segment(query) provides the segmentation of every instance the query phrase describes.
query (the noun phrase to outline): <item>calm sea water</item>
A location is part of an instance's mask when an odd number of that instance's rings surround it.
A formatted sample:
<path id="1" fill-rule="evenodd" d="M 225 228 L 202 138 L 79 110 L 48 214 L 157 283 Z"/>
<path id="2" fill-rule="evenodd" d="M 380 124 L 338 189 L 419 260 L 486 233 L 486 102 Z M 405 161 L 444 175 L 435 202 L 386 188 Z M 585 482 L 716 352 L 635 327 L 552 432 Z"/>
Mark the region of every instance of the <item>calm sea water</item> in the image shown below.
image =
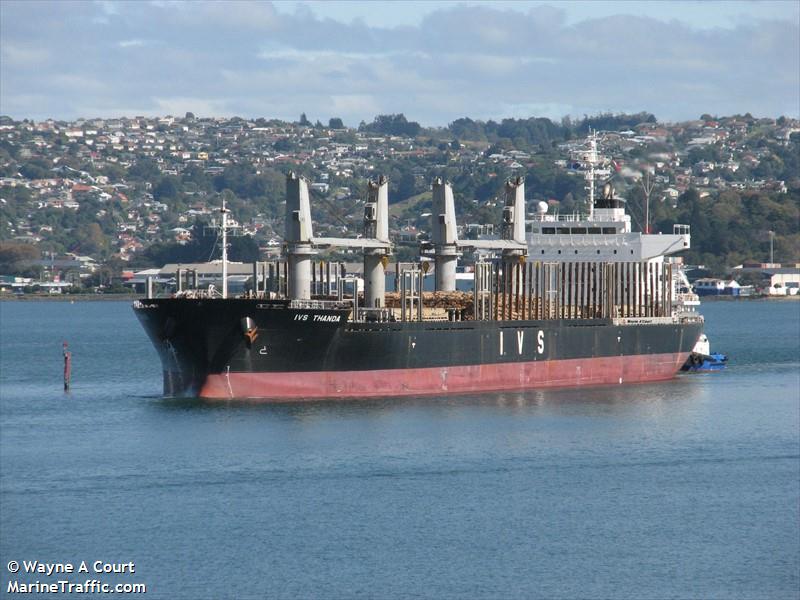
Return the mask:
<path id="1" fill-rule="evenodd" d="M 104 581 L 145 582 L 148 598 L 797 598 L 800 594 L 800 302 L 709 302 L 702 306 L 713 347 L 731 355 L 726 373 L 684 376 L 667 383 L 585 390 L 301 405 L 214 404 L 160 399 L 160 363 L 126 302 L 0 302 L 0 583 L 5 594 L 9 580 L 53 582 L 56 578 L 8 573 L 10 560 L 135 562 L 135 575 L 96 576 Z M 74 356 L 72 393 L 62 393 L 61 340 L 68 340 Z"/>

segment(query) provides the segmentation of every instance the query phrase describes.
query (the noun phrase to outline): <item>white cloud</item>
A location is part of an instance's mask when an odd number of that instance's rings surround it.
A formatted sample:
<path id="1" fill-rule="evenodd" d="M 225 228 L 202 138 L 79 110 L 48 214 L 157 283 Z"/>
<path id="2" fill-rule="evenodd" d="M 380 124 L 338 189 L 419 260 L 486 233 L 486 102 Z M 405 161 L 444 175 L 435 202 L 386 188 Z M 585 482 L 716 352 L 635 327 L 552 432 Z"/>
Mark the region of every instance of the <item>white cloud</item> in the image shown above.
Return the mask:
<path id="1" fill-rule="evenodd" d="M 784 20 L 740 20 L 726 28 L 701 28 L 644 15 L 638 3 L 615 4 L 621 15 L 602 14 L 575 20 L 562 4 L 519 10 L 511 4 L 439 4 L 411 24 L 387 27 L 350 19 L 349 24 L 315 16 L 316 3 L 291 12 L 264 2 L 38 3 L 0 1 L 0 58 L 0 107 L 14 117 L 90 117 L 93 110 L 106 116 L 118 106 L 146 115 L 158 111 L 296 118 L 305 111 L 312 120 L 339 116 L 352 125 L 380 113 L 401 112 L 426 124 L 442 125 L 459 117 L 488 118 L 573 115 L 608 110 L 650 110 L 663 120 L 693 118 L 704 112 L 727 114 L 738 112 L 769 115 L 800 113 L 800 27 L 790 6 Z M 96 16 L 108 21 L 106 27 L 91 23 Z M 770 4 L 770 16 L 781 8 Z"/>
<path id="2" fill-rule="evenodd" d="M 181 97 L 169 97 L 165 98 L 154 98 L 154 114 L 159 115 L 183 115 L 187 112 L 192 112 L 197 115 L 210 116 L 220 115 L 221 116 L 229 116 L 233 115 L 226 99 L 220 99 L 210 100 L 203 98 Z"/>
<path id="3" fill-rule="evenodd" d="M 330 108 L 332 114 L 346 118 L 352 122 L 360 116 L 377 114 L 381 109 L 381 104 L 374 96 L 367 94 L 339 94 L 330 96 L 331 103 Z"/>
<path id="4" fill-rule="evenodd" d="M 575 108 L 572 104 L 558 103 L 555 102 L 551 103 L 530 103 L 504 104 L 502 107 L 502 113 L 507 116 L 513 118 L 526 118 L 532 115 L 548 118 L 552 120 L 559 120 L 564 116 L 575 112 Z"/>
<path id="5" fill-rule="evenodd" d="M 151 42 L 141 39 L 130 39 L 128 40 L 123 40 L 117 43 L 120 48 L 124 48 L 139 47 L 144 46 Z"/>
<path id="6" fill-rule="evenodd" d="M 46 49 L 38 47 L 14 43 L 3 43 L 0 49 L 0 59 L 4 68 L 17 68 L 15 67 L 28 68 L 43 63 L 49 58 L 50 54 Z"/>

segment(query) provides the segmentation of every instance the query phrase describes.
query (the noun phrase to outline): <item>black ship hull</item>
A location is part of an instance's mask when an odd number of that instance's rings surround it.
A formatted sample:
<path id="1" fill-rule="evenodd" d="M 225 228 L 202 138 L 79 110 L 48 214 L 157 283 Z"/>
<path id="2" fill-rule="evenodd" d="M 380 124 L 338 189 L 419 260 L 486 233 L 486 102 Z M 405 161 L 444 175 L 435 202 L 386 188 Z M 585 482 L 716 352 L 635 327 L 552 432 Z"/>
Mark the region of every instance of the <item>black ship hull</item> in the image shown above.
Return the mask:
<path id="1" fill-rule="evenodd" d="M 157 350 L 163 366 L 165 395 L 213 398 L 257 398 L 267 400 L 289 400 L 454 393 L 628 383 L 670 379 L 680 370 L 702 331 L 702 321 L 679 322 L 671 318 L 456 321 L 348 322 L 349 308 L 298 308 L 283 300 L 229 299 L 150 299 L 135 303 L 134 309 Z"/>

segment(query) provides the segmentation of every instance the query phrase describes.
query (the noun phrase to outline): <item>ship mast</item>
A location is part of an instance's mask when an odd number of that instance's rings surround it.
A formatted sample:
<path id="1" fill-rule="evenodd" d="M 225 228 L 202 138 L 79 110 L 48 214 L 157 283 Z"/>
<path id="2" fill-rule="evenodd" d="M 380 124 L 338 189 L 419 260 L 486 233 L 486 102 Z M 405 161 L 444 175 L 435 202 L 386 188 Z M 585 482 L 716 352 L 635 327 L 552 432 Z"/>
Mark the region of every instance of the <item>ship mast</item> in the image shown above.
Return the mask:
<path id="1" fill-rule="evenodd" d="M 588 181 L 589 202 L 588 213 L 588 221 L 593 219 L 595 196 L 595 179 L 603 173 L 596 171 L 596 166 L 600 164 L 601 160 L 597 151 L 597 131 L 591 131 L 588 139 L 589 145 L 589 151 L 587 155 L 588 170 L 585 177 Z"/>
<path id="2" fill-rule="evenodd" d="M 229 211 L 226 207 L 224 196 L 222 202 L 222 208 L 220 209 L 221 217 L 222 249 L 222 298 L 226 300 L 228 289 L 228 277 L 227 244 L 227 215 Z"/>
<path id="3" fill-rule="evenodd" d="M 584 178 L 587 184 L 585 189 L 588 191 L 588 220 L 593 220 L 596 189 L 596 180 L 601 177 L 608 177 L 610 173 L 607 167 L 608 158 L 598 153 L 597 138 L 597 131 L 590 131 L 586 145 L 579 151 L 575 153 L 575 158 L 584 170 Z"/>
<path id="4" fill-rule="evenodd" d="M 595 171 L 594 173 L 595 162 L 597 158 L 596 153 L 596 134 L 592 133 L 590 137 L 589 169 L 587 176 L 589 184 L 589 205 L 588 216 L 591 221 L 593 217 L 595 188 Z"/>

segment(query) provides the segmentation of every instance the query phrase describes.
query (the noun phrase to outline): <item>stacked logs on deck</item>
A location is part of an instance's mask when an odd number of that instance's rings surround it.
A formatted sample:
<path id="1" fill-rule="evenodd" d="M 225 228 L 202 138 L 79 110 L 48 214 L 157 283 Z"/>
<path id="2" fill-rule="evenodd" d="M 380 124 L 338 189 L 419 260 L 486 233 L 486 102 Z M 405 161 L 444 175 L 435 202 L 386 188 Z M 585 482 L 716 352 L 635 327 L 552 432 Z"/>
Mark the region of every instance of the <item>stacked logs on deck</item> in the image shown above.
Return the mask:
<path id="1" fill-rule="evenodd" d="M 507 263 L 504 270 L 500 264 L 492 264 L 491 283 L 491 314 L 484 318 L 499 320 L 589 319 L 621 317 L 661 317 L 670 315 L 672 299 L 672 268 L 671 264 L 578 262 L 570 263 L 521 263 Z M 422 303 L 424 310 L 448 311 L 449 316 L 456 320 L 475 320 L 474 294 L 470 292 L 454 291 L 450 292 L 423 292 Z M 384 306 L 388 309 L 402 309 L 400 292 L 386 292 Z M 314 295 L 319 299 L 333 299 L 329 296 Z"/>
<path id="2" fill-rule="evenodd" d="M 519 261 L 493 266 L 494 318 L 498 320 L 539 319 L 588 319 L 622 317 L 666 317 L 671 313 L 672 288 L 672 265 L 663 263 L 633 262 L 609 263 L 579 262 L 545 263 Z"/>
<path id="3" fill-rule="evenodd" d="M 456 310 L 459 314 L 459 320 L 470 320 L 474 318 L 474 307 L 473 296 L 472 292 L 454 291 L 448 292 L 423 292 L 423 305 L 425 309 Z M 397 309 L 401 308 L 401 300 L 399 292 L 386 292 L 385 297 L 385 307 L 391 309 Z"/>

